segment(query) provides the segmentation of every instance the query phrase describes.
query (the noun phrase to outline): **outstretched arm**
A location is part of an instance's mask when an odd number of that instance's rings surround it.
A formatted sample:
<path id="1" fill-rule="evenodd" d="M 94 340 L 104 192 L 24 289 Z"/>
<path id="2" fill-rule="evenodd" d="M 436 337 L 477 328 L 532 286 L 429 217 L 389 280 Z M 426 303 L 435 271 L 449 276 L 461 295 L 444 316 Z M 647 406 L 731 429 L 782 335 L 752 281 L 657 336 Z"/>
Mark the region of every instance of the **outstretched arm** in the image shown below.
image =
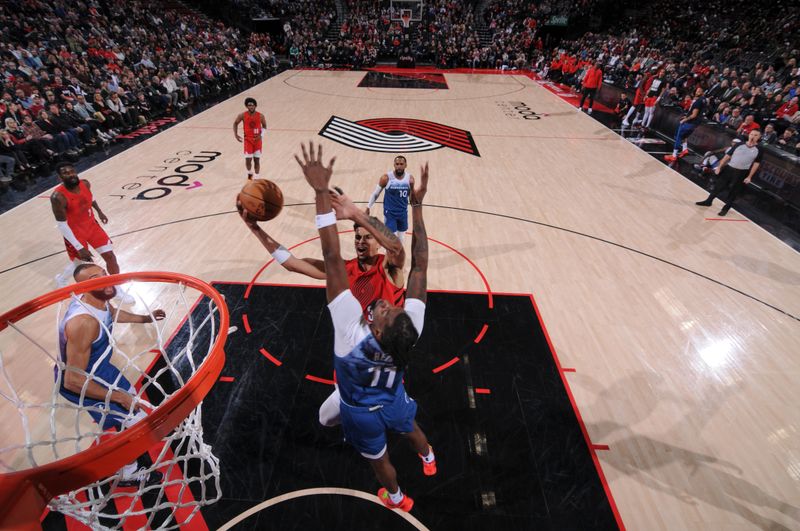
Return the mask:
<path id="1" fill-rule="evenodd" d="M 381 193 L 388 183 L 388 179 L 387 175 L 383 175 L 379 178 L 379 182 L 369 199 L 367 208 L 366 209 L 366 214 L 369 215 L 371 209 L 374 205 Z"/>
<path id="2" fill-rule="evenodd" d="M 308 150 L 301 144 L 303 161 L 295 154 L 295 158 L 302 169 L 307 182 L 315 191 L 316 215 L 316 222 L 320 237 L 326 274 L 326 283 L 327 299 L 330 303 L 341 293 L 349 289 L 344 262 L 341 256 L 339 238 L 336 227 L 336 217 L 332 207 L 329 189 L 329 184 L 335 158 L 331 159 L 327 168 L 322 163 L 322 146 L 319 145 L 315 155 L 313 142 L 309 142 Z"/>
<path id="3" fill-rule="evenodd" d="M 428 176 L 428 163 L 421 169 L 420 182 L 415 187 L 412 192 L 411 206 L 412 210 L 412 235 L 411 252 L 412 256 L 411 267 L 408 279 L 406 295 L 407 299 L 418 299 L 425 303 L 427 299 L 428 240 L 423 217 L 423 200 L 427 190 Z"/>
<path id="4" fill-rule="evenodd" d="M 311 258 L 300 258 L 296 257 L 286 248 L 274 239 L 259 226 L 256 220 L 249 216 L 237 200 L 237 208 L 245 224 L 261 243 L 264 247 L 281 266 L 288 271 L 303 274 L 312 278 L 322 280 L 326 279 L 324 262 L 320 260 Z"/>

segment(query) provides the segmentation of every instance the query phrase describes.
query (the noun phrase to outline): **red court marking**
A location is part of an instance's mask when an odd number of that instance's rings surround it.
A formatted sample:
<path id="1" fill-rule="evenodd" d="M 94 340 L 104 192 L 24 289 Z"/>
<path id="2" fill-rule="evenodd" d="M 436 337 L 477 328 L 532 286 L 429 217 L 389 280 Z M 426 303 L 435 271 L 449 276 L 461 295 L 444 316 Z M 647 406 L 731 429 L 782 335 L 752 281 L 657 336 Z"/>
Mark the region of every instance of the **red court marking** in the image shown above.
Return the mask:
<path id="1" fill-rule="evenodd" d="M 115 493 L 125 493 L 129 492 L 130 496 L 120 496 L 113 499 L 117 514 L 121 515 L 128 511 L 132 513 L 137 512 L 141 513 L 145 510 L 140 497 L 133 498 L 133 495 L 138 489 L 134 487 L 126 487 L 124 488 L 118 488 L 113 491 Z M 122 528 L 125 530 L 132 530 L 145 529 L 147 526 L 147 517 L 143 514 L 132 514 L 126 518 Z M 155 460 L 159 454 L 153 456 L 151 451 L 151 457 Z"/>
<path id="2" fill-rule="evenodd" d="M 596 450 L 588 435 L 588 431 L 583 420 L 564 372 L 538 307 L 532 294 L 530 294 L 530 299 L 546 339 L 566 391 L 588 448 L 600 480 L 605 492 L 614 516 L 621 531 L 625 531 L 625 527 L 608 483 L 603 471 L 596 453 Z"/>
<path id="3" fill-rule="evenodd" d="M 561 368 L 562 372 L 576 372 L 576 369 L 574 368 Z"/>
<path id="4" fill-rule="evenodd" d="M 745 219 L 739 219 L 719 218 L 704 218 L 705 221 L 719 221 L 740 222 L 748 222 L 751 220 Z"/>
<path id="5" fill-rule="evenodd" d="M 242 319 L 246 334 L 247 333 L 251 333 L 251 330 L 249 322 L 248 315 L 245 313 L 242 314 Z"/>
<path id="6" fill-rule="evenodd" d="M 432 370 L 433 373 L 437 373 L 442 371 L 460 361 L 460 358 L 456 357 L 454 357 L 449 361 Z"/>
<path id="7" fill-rule="evenodd" d="M 181 482 L 183 478 L 183 470 L 176 464 L 171 467 L 160 467 L 159 470 L 164 474 L 163 483 L 171 482 L 173 484 L 163 487 L 168 501 L 176 506 L 174 510 L 174 517 L 176 522 L 180 522 L 180 530 L 185 531 L 209 531 L 201 511 L 197 511 L 189 522 L 185 520 L 192 514 L 192 510 L 189 506 L 180 507 L 180 505 L 194 503 L 195 499 L 190 488 L 184 488 Z M 170 446 L 163 446 L 165 460 L 170 461 L 176 459 Z M 150 457 L 155 461 L 161 450 L 162 446 L 157 445 L 149 449 Z M 141 525 L 134 529 L 143 529 L 146 521 Z"/>
<path id="8" fill-rule="evenodd" d="M 270 354 L 267 350 L 262 347 L 262 348 L 259 349 L 260 353 L 268 359 L 274 364 L 277 366 L 281 366 L 282 362 Z"/>
<path id="9" fill-rule="evenodd" d="M 483 327 L 478 335 L 474 340 L 474 343 L 478 343 L 481 341 L 485 334 L 488 329 L 488 324 L 484 324 Z"/>
<path id="10" fill-rule="evenodd" d="M 485 276 L 478 266 L 465 255 L 451 246 L 428 236 L 428 240 L 438 244 L 450 250 L 465 260 L 479 275 L 485 287 L 488 300 L 488 308 L 493 310 L 493 293 L 489 284 Z M 256 285 L 256 281 L 264 270 L 276 260 L 271 259 L 259 269 L 247 285 L 244 296 L 244 300 L 248 298 L 254 285 Z M 320 239 L 318 235 L 288 247 L 288 250 L 293 250 L 309 242 Z M 457 357 L 433 371 L 438 372 L 447 368 L 458 361 Z M 484 323 L 484 327 L 474 341 L 478 344 L 489 325 Z M 339 235 L 354 232 L 354 230 L 337 231 Z M 249 325 L 245 319 L 246 313 L 243 317 L 246 330 L 249 334 Z M 307 378 L 314 381 L 327 380 L 316 377 Z M 262 354 L 269 357 L 268 353 L 262 348 Z M 271 285 L 269 284 L 258 284 L 261 285 Z"/>
<path id="11" fill-rule="evenodd" d="M 591 445 L 594 450 L 608 450 L 610 449 L 608 445 L 597 444 L 593 444 Z"/>
<path id="12" fill-rule="evenodd" d="M 491 394 L 491 390 L 486 388 L 475 388 L 474 391 L 478 394 Z"/>
<path id="13" fill-rule="evenodd" d="M 220 382 L 231 382 L 235 381 L 235 377 L 221 376 L 219 379 Z"/>
<path id="14" fill-rule="evenodd" d="M 336 383 L 332 380 L 318 377 L 308 374 L 306 376 L 305 374 L 305 379 L 316 382 L 326 384 L 333 385 Z"/>

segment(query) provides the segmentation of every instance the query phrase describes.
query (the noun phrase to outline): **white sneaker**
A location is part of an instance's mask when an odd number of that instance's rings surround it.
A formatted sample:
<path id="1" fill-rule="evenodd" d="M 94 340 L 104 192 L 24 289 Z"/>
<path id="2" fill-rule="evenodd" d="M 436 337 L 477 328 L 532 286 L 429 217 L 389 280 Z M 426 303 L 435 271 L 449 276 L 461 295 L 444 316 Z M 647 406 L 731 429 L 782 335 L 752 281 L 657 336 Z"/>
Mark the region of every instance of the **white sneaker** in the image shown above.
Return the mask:
<path id="1" fill-rule="evenodd" d="M 627 120 L 623 120 L 622 125 L 622 126 L 627 127 L 631 126 L 630 125 L 630 124 Z"/>
<path id="2" fill-rule="evenodd" d="M 588 114 L 590 114 L 591 116 L 592 112 L 592 108 L 589 108 L 588 110 Z"/>

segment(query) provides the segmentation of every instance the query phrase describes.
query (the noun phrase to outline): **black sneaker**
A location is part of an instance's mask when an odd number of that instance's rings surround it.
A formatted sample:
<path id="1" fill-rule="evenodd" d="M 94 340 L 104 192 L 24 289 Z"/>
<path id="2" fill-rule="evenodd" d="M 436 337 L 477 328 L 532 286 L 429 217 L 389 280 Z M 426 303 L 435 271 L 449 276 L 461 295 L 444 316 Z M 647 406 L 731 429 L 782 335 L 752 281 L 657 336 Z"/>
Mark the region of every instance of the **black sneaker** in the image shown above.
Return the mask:
<path id="1" fill-rule="evenodd" d="M 699 206 L 705 206 L 707 207 L 712 205 L 712 201 L 704 200 L 705 201 L 696 202 L 695 204 Z"/>
<path id="2" fill-rule="evenodd" d="M 118 483 L 118 487 L 137 487 L 154 485 L 161 482 L 163 478 L 163 474 L 158 471 L 152 471 L 148 473 L 147 473 L 144 467 L 127 479 L 121 479 Z"/>
<path id="3" fill-rule="evenodd" d="M 720 216 L 726 216 L 729 210 L 730 209 L 724 208 L 717 214 Z"/>

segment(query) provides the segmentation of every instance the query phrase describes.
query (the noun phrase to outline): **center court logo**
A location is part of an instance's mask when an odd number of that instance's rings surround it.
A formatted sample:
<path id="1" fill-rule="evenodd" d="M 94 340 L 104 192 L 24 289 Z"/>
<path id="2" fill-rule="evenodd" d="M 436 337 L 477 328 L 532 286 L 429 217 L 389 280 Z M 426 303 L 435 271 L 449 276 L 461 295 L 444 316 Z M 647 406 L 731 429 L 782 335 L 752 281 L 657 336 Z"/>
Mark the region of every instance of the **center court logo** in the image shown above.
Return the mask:
<path id="1" fill-rule="evenodd" d="M 318 134 L 324 137 L 353 148 L 369 151 L 392 153 L 407 153 L 429 151 L 446 147 L 479 157 L 480 155 L 470 132 L 468 131 L 429 121 L 405 118 L 378 118 L 362 120 L 353 122 L 333 115 Z"/>

